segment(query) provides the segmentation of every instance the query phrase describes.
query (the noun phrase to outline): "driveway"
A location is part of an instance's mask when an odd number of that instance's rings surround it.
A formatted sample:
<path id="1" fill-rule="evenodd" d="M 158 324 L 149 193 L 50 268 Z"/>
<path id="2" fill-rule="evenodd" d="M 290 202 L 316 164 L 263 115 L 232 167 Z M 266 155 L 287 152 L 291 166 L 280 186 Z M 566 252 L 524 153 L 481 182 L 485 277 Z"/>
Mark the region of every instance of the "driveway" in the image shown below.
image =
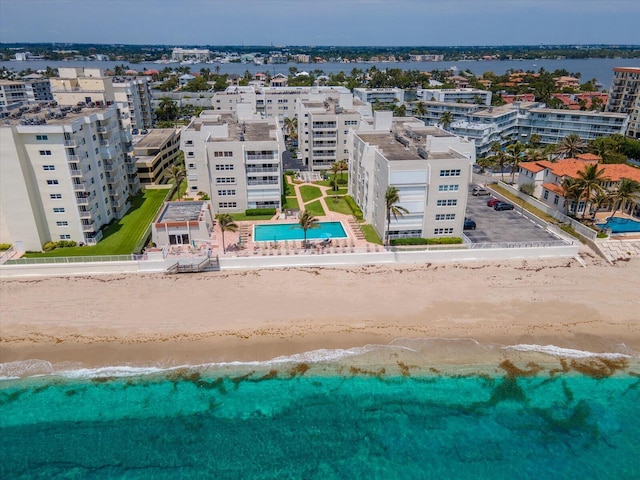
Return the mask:
<path id="1" fill-rule="evenodd" d="M 521 215 L 522 205 L 515 203 L 515 210 L 497 211 L 486 205 L 491 196 L 471 196 L 471 185 L 466 212 L 466 217 L 474 220 L 477 226 L 476 230 L 464 230 L 465 235 L 474 243 L 491 242 L 521 242 L 544 241 L 557 241 L 558 239 L 525 217 Z"/>

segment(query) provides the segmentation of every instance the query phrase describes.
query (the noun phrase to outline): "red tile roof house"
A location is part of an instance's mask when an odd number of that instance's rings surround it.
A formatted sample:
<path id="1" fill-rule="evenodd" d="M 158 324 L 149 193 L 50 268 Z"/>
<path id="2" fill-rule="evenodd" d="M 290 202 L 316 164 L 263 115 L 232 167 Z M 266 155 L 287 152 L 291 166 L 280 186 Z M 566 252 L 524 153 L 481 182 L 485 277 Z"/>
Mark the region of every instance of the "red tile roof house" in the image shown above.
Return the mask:
<path id="1" fill-rule="evenodd" d="M 553 208 L 563 213 L 569 212 L 575 214 L 581 214 L 585 207 L 584 199 L 577 203 L 572 200 L 570 205 L 565 205 L 564 193 L 561 185 L 565 178 L 579 179 L 578 172 L 583 171 L 586 165 L 598 163 L 602 158 L 589 153 L 578 155 L 574 158 L 568 158 L 554 162 L 546 161 L 524 162 L 519 164 L 518 189 L 525 184 L 535 184 L 533 196 Z M 631 179 L 640 182 L 640 169 L 624 164 L 599 164 L 599 168 L 604 169 L 604 175 L 607 179 L 601 186 L 610 191 L 614 191 L 623 178 Z"/>

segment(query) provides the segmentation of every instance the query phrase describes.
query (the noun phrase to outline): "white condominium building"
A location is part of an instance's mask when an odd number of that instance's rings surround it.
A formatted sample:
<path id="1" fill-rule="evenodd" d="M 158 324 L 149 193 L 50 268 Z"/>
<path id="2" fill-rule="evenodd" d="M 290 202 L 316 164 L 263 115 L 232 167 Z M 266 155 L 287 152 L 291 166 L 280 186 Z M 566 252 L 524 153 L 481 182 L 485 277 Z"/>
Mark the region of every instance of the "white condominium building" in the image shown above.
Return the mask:
<path id="1" fill-rule="evenodd" d="M 357 129 L 360 123 L 361 114 L 354 105 L 354 100 L 351 94 L 345 93 L 336 98 L 328 98 L 324 100 L 299 100 L 297 109 L 298 125 L 298 144 L 302 160 L 310 171 L 323 170 L 329 169 L 334 162 L 341 160 L 348 160 L 349 153 L 347 144 L 350 129 Z M 355 101 L 362 106 L 361 102 Z"/>
<path id="2" fill-rule="evenodd" d="M 125 106 L 129 118 L 122 121 L 126 129 L 130 124 L 130 128 L 139 130 L 153 128 L 155 117 L 152 105 L 152 96 L 148 77 L 114 77 L 113 81 L 114 101 L 120 105 L 123 111 Z"/>
<path id="3" fill-rule="evenodd" d="M 473 88 L 459 88 L 457 89 L 418 89 L 416 94 L 419 101 L 449 102 L 468 103 L 491 106 L 492 92 Z"/>
<path id="4" fill-rule="evenodd" d="M 282 178 L 281 165 L 282 152 L 285 150 L 282 132 L 277 118 L 255 120 L 238 112 L 203 111 L 199 117 L 194 118 L 181 134 L 181 149 L 184 153 L 189 195 L 195 196 L 202 191 L 210 197 L 214 213 L 229 212 L 241 212 L 248 209 L 281 207 Z"/>
<path id="5" fill-rule="evenodd" d="M 236 111 L 239 103 L 250 104 L 254 112 L 264 118 L 280 117 L 278 118 L 292 117 L 296 116 L 296 101 L 300 99 L 324 101 L 328 97 L 337 98 L 342 94 L 351 94 L 347 88 L 338 86 L 290 87 L 233 86 L 228 88 L 223 92 L 216 92 L 212 100 L 212 109 L 217 110 L 225 110 Z"/>
<path id="6" fill-rule="evenodd" d="M 391 220 L 389 239 L 403 238 L 462 237 L 464 217 L 475 154 L 474 144 L 436 127 L 427 127 L 417 119 L 409 117 L 393 118 L 390 112 L 377 111 L 371 130 L 351 131 L 350 139 L 349 178 L 349 192 L 363 212 L 365 220 L 372 224 L 381 238 L 385 238 L 387 227 L 385 192 L 389 186 L 397 187 L 400 201 L 398 205 L 407 209 L 408 213 Z"/>
<path id="7" fill-rule="evenodd" d="M 571 134 L 576 134 L 586 141 L 617 134 L 624 135 L 628 124 L 628 115 L 621 113 L 617 113 L 539 108 L 529 108 L 519 116 L 518 127 L 520 141 L 524 143 L 534 134 L 538 135 L 542 144 L 557 144 L 565 137 Z"/>
<path id="8" fill-rule="evenodd" d="M 364 102 L 373 104 L 377 103 L 384 104 L 394 104 L 401 105 L 404 101 L 404 90 L 399 88 L 355 88 L 353 91 L 355 97 Z"/>
<path id="9" fill-rule="evenodd" d="M 626 134 L 630 137 L 635 138 L 640 138 L 640 68 L 636 67 L 614 67 L 614 76 L 611 89 L 609 93 L 606 109 L 607 112 L 623 113 L 628 114 L 630 118 Z"/>
<path id="10" fill-rule="evenodd" d="M 172 52 L 172 60 L 180 62 L 181 61 L 191 60 L 200 62 L 209 60 L 211 52 L 207 49 L 192 49 L 174 48 Z"/>
<path id="11" fill-rule="evenodd" d="M 128 198 L 137 191 L 135 182 L 129 183 L 128 174 L 135 176 L 135 166 L 127 162 L 123 146 L 131 138 L 119 126 L 118 111 L 115 105 L 107 108 L 68 108 L 36 115 L 28 115 L 20 120 L 7 120 L 0 128 L 0 243 L 18 243 L 22 249 L 39 251 L 44 243 L 51 241 L 71 240 L 81 244 L 94 244 L 102 238 L 101 227 L 123 216 L 129 207 Z"/>

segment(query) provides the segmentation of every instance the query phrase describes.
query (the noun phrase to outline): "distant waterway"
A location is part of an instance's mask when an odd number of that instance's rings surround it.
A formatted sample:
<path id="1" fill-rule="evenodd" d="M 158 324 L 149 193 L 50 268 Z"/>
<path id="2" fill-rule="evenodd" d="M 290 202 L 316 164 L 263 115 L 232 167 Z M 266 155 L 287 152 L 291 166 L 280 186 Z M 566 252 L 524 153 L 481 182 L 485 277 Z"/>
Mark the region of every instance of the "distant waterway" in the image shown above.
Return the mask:
<path id="1" fill-rule="evenodd" d="M 272 75 L 279 73 L 288 74 L 289 68 L 294 67 L 299 71 L 322 70 L 325 74 L 342 72 L 349 73 L 355 68 L 365 70 L 374 66 L 379 69 L 398 68 L 405 70 L 413 70 L 428 71 L 454 68 L 460 71 L 468 70 L 477 75 L 490 71 L 501 75 L 511 69 L 537 71 L 541 68 L 551 71 L 563 69 L 573 73 L 580 73 L 583 82 L 595 78 L 605 89 L 609 88 L 612 80 L 614 67 L 640 67 L 640 58 L 628 59 L 617 59 L 607 58 L 603 59 L 526 60 L 455 61 L 429 62 L 414 62 L 340 63 L 303 64 L 297 63 L 258 65 L 251 63 L 219 63 L 209 64 L 201 63 L 188 65 L 192 72 L 198 72 L 203 68 L 208 68 L 214 73 L 218 66 L 220 74 L 244 74 L 245 70 L 253 74 L 260 72 L 268 72 Z M 177 63 L 166 64 L 148 63 L 134 64 L 120 61 L 6 61 L 0 62 L 0 66 L 17 71 L 29 68 L 36 70 L 44 69 L 48 66 L 55 68 L 64 67 L 90 67 L 106 69 L 112 69 L 117 65 L 125 64 L 138 71 L 181 66 Z"/>

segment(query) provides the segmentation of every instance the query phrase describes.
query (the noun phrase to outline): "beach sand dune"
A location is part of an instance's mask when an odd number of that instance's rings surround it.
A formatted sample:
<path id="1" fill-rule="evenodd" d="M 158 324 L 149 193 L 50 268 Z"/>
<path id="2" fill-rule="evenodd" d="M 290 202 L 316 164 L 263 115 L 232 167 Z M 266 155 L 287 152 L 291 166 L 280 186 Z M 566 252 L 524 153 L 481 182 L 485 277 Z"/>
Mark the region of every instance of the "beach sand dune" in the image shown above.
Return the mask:
<path id="1" fill-rule="evenodd" d="M 242 360 L 260 360 L 323 348 L 346 348 L 375 343 L 384 344 L 398 338 L 458 338 L 505 345 L 528 343 L 604 352 L 618 350 L 622 344 L 632 351 L 640 351 L 640 261 L 633 260 L 610 266 L 593 259 L 585 269 L 574 259 L 438 265 L 376 266 L 233 271 L 182 275 L 123 275 L 7 280 L 0 282 L 0 363 L 38 358 L 52 362 L 77 362 L 87 366 L 123 364 L 155 364 L 170 365 Z"/>

